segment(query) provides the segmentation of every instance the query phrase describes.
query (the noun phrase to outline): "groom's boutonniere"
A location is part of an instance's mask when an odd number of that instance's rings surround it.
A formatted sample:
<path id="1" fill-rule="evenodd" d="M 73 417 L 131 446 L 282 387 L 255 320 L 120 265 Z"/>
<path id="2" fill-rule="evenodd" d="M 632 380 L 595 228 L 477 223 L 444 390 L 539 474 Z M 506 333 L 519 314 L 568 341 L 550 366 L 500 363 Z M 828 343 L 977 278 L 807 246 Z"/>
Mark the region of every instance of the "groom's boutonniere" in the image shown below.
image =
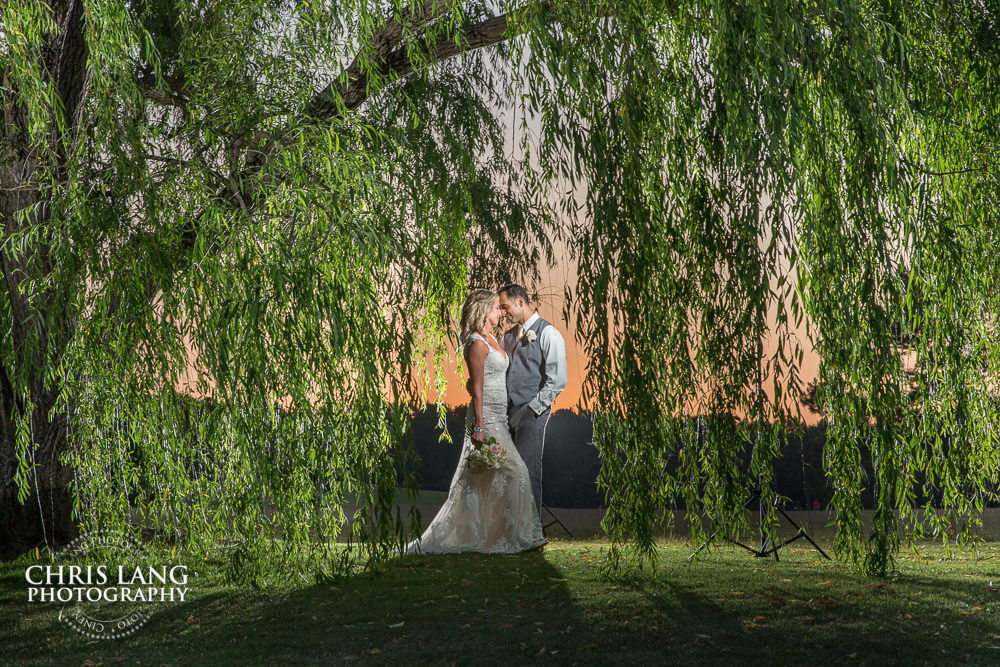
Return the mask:
<path id="1" fill-rule="evenodd" d="M 532 330 L 527 330 L 522 334 L 521 338 L 522 342 L 527 343 L 533 342 L 537 339 L 537 335 L 536 331 Z"/>

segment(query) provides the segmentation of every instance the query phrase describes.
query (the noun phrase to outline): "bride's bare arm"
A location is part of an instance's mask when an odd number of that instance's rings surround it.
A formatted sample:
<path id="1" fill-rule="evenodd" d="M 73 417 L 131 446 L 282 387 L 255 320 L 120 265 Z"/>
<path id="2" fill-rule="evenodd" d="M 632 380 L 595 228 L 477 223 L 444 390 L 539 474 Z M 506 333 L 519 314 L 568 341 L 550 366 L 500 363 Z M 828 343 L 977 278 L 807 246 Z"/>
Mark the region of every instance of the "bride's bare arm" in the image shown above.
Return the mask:
<path id="1" fill-rule="evenodd" d="M 488 346 L 484 341 L 478 340 L 473 343 L 480 343 L 466 346 L 465 351 L 465 358 L 470 376 L 469 380 L 476 426 L 483 428 L 483 388 L 485 359 L 489 351 Z M 485 442 L 487 438 L 485 431 L 472 433 L 471 439 L 475 442 Z"/>

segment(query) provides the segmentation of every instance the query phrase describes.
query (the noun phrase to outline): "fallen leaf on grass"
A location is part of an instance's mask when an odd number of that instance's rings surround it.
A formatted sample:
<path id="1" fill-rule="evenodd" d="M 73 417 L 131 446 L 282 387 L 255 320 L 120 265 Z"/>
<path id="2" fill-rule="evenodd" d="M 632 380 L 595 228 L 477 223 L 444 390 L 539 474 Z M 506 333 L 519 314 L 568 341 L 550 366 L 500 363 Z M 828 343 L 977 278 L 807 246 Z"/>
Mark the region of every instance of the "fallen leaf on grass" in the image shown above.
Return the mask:
<path id="1" fill-rule="evenodd" d="M 821 608 L 831 608 L 835 607 L 840 606 L 840 603 L 834 600 L 828 599 L 817 599 L 809 602 L 809 606 Z"/>
<path id="2" fill-rule="evenodd" d="M 399 628 L 404 626 L 405 621 L 401 621 L 401 622 L 394 624 L 389 625 L 389 628 Z"/>
<path id="3" fill-rule="evenodd" d="M 821 586 L 825 586 L 832 585 L 832 581 L 826 580 L 828 581 L 822 581 L 817 583 L 816 585 Z"/>

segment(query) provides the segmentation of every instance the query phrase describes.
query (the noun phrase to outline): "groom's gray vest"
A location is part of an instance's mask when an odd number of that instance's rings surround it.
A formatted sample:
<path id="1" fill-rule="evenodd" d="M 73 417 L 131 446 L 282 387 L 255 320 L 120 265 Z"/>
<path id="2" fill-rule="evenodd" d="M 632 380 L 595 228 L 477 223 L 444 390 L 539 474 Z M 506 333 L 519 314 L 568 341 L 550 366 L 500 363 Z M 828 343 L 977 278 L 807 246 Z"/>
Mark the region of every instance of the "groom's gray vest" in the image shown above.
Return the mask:
<path id="1" fill-rule="evenodd" d="M 543 329 L 552 324 L 539 317 L 528 330 L 534 330 L 538 336 L 535 341 L 525 342 L 521 340 L 525 332 L 522 330 L 509 352 L 510 361 L 506 377 L 508 400 L 509 406 L 516 406 L 526 404 L 535 397 L 545 382 L 544 370 L 545 366 L 545 359 L 539 343 L 540 334 Z"/>

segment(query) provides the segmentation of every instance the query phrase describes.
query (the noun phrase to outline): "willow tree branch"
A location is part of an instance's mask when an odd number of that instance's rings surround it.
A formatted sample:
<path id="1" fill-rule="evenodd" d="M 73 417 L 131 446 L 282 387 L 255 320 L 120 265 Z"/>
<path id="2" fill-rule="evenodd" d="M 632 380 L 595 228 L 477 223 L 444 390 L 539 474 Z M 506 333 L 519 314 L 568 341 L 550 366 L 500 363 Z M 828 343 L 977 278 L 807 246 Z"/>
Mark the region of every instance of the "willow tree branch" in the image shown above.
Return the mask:
<path id="1" fill-rule="evenodd" d="M 331 84 L 315 95 L 296 124 L 330 120 L 360 106 L 370 95 L 368 70 L 357 64 L 366 61 L 360 54 L 341 78 L 347 81 L 336 88 Z M 423 40 L 419 43 L 426 59 L 426 66 L 430 66 L 465 52 L 499 43 L 507 39 L 507 14 L 461 28 L 458 43 L 450 40 L 432 49 Z M 242 184 L 252 182 L 280 147 L 280 141 L 269 140 L 265 148 L 254 152 L 247 160 L 241 171 L 232 175 L 230 187 L 220 191 L 217 198 L 245 211 L 251 211 L 257 202 L 243 189 Z M 402 32 L 402 23 L 392 22 L 377 33 L 378 48 L 384 50 L 395 44 L 396 48 L 387 51 L 377 65 L 379 76 L 398 78 L 410 74 L 414 69 L 406 48 L 398 45 Z M 181 232 L 182 249 L 188 250 L 194 247 L 199 231 L 200 216 L 193 216 Z M 417 19 L 424 25 L 441 16 L 443 12 L 423 13 Z"/>
<path id="2" fill-rule="evenodd" d="M 165 106 L 173 106 L 184 109 L 188 102 L 188 98 L 184 91 L 184 82 L 180 80 L 166 77 L 160 78 L 167 87 L 165 91 L 158 87 L 153 71 L 146 70 L 140 75 L 137 80 L 140 91 L 144 97 L 158 104 Z"/>
<path id="3" fill-rule="evenodd" d="M 305 109 L 305 116 L 316 119 L 328 119 L 357 108 L 370 96 L 369 84 L 374 74 L 380 78 L 403 77 L 413 71 L 413 66 L 406 47 L 398 47 L 385 52 L 380 60 L 373 63 L 373 68 L 365 69 L 359 55 L 343 74 L 317 94 Z M 460 30 L 457 40 L 444 42 L 431 49 L 425 40 L 418 41 L 418 47 L 426 59 L 429 66 L 466 52 L 503 42 L 507 39 L 508 15 L 499 15 L 482 22 L 464 27 Z M 394 33 L 398 46 L 399 36 Z"/>
<path id="4" fill-rule="evenodd" d="M 397 80 L 412 73 L 415 69 L 408 48 L 401 43 L 405 29 L 422 29 L 445 15 L 447 3 L 439 2 L 415 10 L 412 6 L 399 17 L 388 20 L 373 36 L 371 45 L 358 54 L 344 72 L 316 94 L 305 107 L 301 116 L 292 122 L 289 127 L 333 120 L 357 108 L 367 100 L 373 91 L 370 85 L 373 81 Z M 425 39 L 417 40 L 416 45 L 423 57 L 422 67 L 430 67 L 461 54 L 501 43 L 510 38 L 508 13 L 462 27 L 449 39 L 432 46 Z M 230 181 L 233 185 L 220 191 L 216 198 L 245 211 L 253 211 L 258 201 L 242 186 L 252 182 L 281 147 L 281 137 L 269 138 L 265 146 L 249 155 L 239 173 L 234 173 Z M 595 17 L 614 14 L 615 3 L 608 0 L 550 0 L 536 5 L 553 17 L 559 7 L 571 4 L 586 4 Z M 181 231 L 182 250 L 186 252 L 194 247 L 198 237 L 202 215 L 192 217 Z M 531 3 L 525 3 L 513 11 L 514 16 L 529 10 Z"/>

